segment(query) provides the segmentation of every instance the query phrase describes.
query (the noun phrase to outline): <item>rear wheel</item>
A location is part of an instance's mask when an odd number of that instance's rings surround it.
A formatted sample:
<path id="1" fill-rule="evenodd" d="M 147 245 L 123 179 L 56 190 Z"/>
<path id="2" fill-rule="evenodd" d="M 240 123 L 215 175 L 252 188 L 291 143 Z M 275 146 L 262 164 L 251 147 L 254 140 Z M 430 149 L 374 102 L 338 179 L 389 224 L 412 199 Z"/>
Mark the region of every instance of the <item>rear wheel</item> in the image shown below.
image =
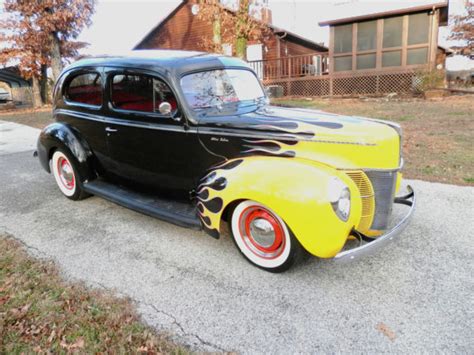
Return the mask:
<path id="1" fill-rule="evenodd" d="M 53 154 L 51 161 L 51 169 L 57 184 L 61 192 L 70 199 L 75 200 L 79 200 L 89 196 L 82 189 L 80 180 L 74 160 L 65 152 L 58 148 Z"/>
<path id="2" fill-rule="evenodd" d="M 290 231 L 285 223 L 277 214 L 267 207 L 255 201 L 247 200 L 238 204 L 233 211 L 230 223 L 234 242 L 244 257 L 253 264 L 267 271 L 274 272 L 282 272 L 289 269 L 304 251 L 299 243 Z"/>

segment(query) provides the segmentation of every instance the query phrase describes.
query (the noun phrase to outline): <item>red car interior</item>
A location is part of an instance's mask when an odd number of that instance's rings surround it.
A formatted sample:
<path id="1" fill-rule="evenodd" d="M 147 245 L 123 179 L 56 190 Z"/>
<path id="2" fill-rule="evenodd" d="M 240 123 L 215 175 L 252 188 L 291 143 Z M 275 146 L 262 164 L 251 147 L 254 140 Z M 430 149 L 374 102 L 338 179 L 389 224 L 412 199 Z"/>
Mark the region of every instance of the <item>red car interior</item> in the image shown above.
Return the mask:
<path id="1" fill-rule="evenodd" d="M 162 102 L 170 102 L 173 111 L 177 108 L 177 102 L 170 92 L 165 94 L 162 101 L 157 94 L 155 105 L 153 108 L 153 92 L 151 87 L 144 90 L 137 90 L 132 93 L 129 87 L 122 87 L 118 85 L 114 85 L 112 91 L 112 102 L 116 108 L 130 110 L 148 112 L 152 112 L 156 111 Z"/>
<path id="2" fill-rule="evenodd" d="M 112 100 L 114 107 L 121 109 L 146 112 L 155 112 L 163 101 L 170 103 L 173 111 L 177 109 L 177 102 L 171 92 L 166 93 L 162 93 L 163 99 L 156 95 L 155 107 L 153 107 L 153 87 L 144 82 L 134 83 L 114 84 L 112 90 Z M 102 105 L 102 89 L 100 85 L 92 85 L 85 85 L 69 87 L 68 94 L 68 99 L 72 101 L 97 106 Z"/>
<path id="3" fill-rule="evenodd" d="M 102 103 L 102 90 L 101 86 L 97 85 L 82 85 L 84 86 L 69 87 L 68 94 L 68 99 L 71 101 L 97 106 L 100 106 Z"/>

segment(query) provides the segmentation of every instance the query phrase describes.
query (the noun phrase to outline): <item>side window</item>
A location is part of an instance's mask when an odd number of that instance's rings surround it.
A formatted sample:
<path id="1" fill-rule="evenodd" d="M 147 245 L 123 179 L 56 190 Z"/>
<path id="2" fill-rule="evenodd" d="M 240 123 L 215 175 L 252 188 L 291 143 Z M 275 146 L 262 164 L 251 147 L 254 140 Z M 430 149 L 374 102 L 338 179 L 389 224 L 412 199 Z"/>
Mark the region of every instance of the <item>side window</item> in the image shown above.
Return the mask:
<path id="1" fill-rule="evenodd" d="M 114 107 L 120 109 L 144 112 L 158 112 L 159 107 L 162 102 L 166 102 L 170 103 L 173 111 L 177 109 L 177 102 L 172 92 L 166 83 L 158 79 L 148 75 L 136 74 L 114 74 L 111 83 L 111 99 Z"/>
<path id="2" fill-rule="evenodd" d="M 96 106 L 101 106 L 102 102 L 102 92 L 101 77 L 99 73 L 84 73 L 73 77 L 69 82 L 66 89 L 66 97 L 69 101 L 74 102 L 86 104 Z"/>

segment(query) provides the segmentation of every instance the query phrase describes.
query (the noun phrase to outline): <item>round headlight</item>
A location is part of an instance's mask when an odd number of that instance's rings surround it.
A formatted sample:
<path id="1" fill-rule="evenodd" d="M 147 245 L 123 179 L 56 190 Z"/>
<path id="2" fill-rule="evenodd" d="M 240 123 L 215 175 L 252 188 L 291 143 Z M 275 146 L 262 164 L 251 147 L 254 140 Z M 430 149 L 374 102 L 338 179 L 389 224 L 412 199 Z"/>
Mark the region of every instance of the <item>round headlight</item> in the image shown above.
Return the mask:
<path id="1" fill-rule="evenodd" d="M 346 184 L 344 184 L 341 180 L 337 178 L 333 178 L 330 182 L 328 186 L 328 198 L 336 215 L 343 221 L 347 221 L 349 217 L 351 201 L 350 200 L 350 191 Z"/>
<path id="2" fill-rule="evenodd" d="M 328 200 L 333 203 L 338 201 L 343 191 L 347 187 L 339 178 L 335 177 L 329 181 L 328 188 Z"/>

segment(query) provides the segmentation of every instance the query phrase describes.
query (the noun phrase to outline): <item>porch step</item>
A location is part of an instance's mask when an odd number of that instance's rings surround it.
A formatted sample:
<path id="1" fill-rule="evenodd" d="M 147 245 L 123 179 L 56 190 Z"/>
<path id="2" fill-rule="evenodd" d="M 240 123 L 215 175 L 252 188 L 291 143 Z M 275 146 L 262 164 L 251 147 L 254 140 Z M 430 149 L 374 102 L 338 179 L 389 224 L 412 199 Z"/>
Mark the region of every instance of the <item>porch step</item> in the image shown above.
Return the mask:
<path id="1" fill-rule="evenodd" d="M 83 189 L 90 194 L 102 197 L 110 201 L 139 212 L 174 224 L 180 226 L 197 230 L 202 230 L 201 223 L 197 215 L 196 208 L 190 203 L 183 202 L 135 191 L 123 186 L 116 185 L 101 179 L 97 179 L 83 184 Z"/>

